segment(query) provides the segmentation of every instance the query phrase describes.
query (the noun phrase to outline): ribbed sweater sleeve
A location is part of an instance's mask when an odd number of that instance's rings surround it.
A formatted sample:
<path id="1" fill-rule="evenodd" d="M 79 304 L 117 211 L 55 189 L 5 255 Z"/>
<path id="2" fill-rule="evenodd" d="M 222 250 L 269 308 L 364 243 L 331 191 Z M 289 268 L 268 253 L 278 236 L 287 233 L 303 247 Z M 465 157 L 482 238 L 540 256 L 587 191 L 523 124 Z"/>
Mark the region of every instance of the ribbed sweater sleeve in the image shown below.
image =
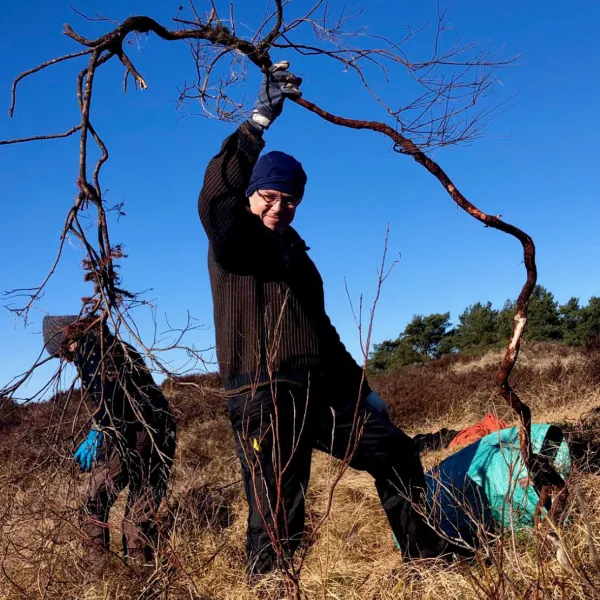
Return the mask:
<path id="1" fill-rule="evenodd" d="M 262 226 L 261 222 L 248 211 L 245 193 L 250 180 L 252 170 L 265 144 L 260 133 L 245 122 L 230 136 L 225 140 L 219 153 L 210 161 L 206 170 L 198 205 L 200 219 L 206 232 L 216 259 L 220 263 L 225 263 L 234 258 L 233 253 L 256 236 L 255 229 Z"/>

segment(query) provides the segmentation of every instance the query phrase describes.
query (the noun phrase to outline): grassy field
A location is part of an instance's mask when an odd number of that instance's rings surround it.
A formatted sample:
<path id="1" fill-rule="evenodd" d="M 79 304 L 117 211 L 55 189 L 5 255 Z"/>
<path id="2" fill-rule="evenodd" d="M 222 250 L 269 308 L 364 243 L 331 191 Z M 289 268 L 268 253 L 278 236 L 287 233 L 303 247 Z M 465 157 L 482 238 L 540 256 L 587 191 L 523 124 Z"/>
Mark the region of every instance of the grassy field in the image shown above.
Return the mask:
<path id="1" fill-rule="evenodd" d="M 77 397 L 65 409 L 63 399 L 7 410 L 0 416 L 0 600 L 23 598 L 67 600 L 72 598 L 107 599 L 153 598 L 194 599 L 246 599 L 290 597 L 280 574 L 267 577 L 253 587 L 246 586 L 244 575 L 246 508 L 231 432 L 217 376 L 196 376 L 167 383 L 164 387 L 176 410 L 179 423 L 178 447 L 169 500 L 163 504 L 161 560 L 148 580 L 120 560 L 120 522 L 125 500 L 124 493 L 111 516 L 113 553 L 100 584 L 85 586 L 76 508 L 86 478 L 75 471 L 71 459 L 73 443 L 69 437 L 84 420 L 73 426 Z M 449 565 L 436 561 L 402 563 L 370 477 L 349 469 L 337 486 L 329 507 L 330 490 L 339 465 L 334 459 L 316 451 L 307 503 L 307 537 L 311 539 L 299 580 L 299 593 L 303 598 L 346 599 L 552 598 L 600 598 L 600 572 L 589 551 L 590 538 L 598 540 L 600 520 L 599 478 L 590 472 L 574 472 L 571 482 L 571 497 L 566 522 L 555 530 L 561 552 L 547 538 L 551 525 L 512 536 L 509 532 L 493 544 L 484 544 L 474 559 Z M 394 421 L 413 435 L 444 427 L 459 429 L 475 422 L 490 410 L 511 423 L 515 420 L 492 389 L 498 355 L 489 354 L 481 358 L 448 357 L 419 368 L 410 368 L 372 380 L 372 385 L 389 404 Z M 589 422 L 582 424 L 579 416 L 600 405 L 600 351 L 530 344 L 525 347 L 513 378 L 514 386 L 532 410 L 534 420 L 587 428 L 592 439 L 595 435 Z M 423 455 L 424 464 L 431 467 L 449 453 L 445 451 Z M 580 489 L 583 503 L 577 501 L 575 490 Z M 329 511 L 329 515 L 320 528 L 316 526 Z"/>

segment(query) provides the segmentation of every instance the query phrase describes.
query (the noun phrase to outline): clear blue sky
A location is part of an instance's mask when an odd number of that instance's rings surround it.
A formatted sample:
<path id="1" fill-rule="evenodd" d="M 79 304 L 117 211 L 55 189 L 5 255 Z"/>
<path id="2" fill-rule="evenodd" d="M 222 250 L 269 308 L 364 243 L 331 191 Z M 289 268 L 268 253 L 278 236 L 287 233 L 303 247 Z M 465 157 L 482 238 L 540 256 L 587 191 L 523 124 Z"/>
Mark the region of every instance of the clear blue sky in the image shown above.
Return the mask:
<path id="1" fill-rule="evenodd" d="M 468 41 L 487 40 L 506 56 L 523 54 L 517 64 L 502 71 L 499 100 L 512 96 L 511 107 L 486 129 L 487 137 L 466 148 L 441 150 L 434 154 L 463 192 L 483 210 L 502 216 L 532 234 L 538 249 L 539 279 L 562 303 L 574 294 L 584 300 L 599 293 L 598 190 L 600 186 L 596 141 L 600 134 L 600 57 L 596 32 L 600 6 L 591 0 L 572 3 L 457 0 L 451 12 L 452 24 Z M 345 278 L 355 303 L 362 292 L 368 307 L 374 293 L 386 226 L 390 223 L 389 257 L 403 256 L 385 285 L 374 325 L 373 341 L 396 337 L 413 314 L 450 311 L 454 319 L 466 305 L 490 299 L 496 306 L 517 295 L 524 277 L 519 243 L 503 234 L 485 228 L 458 210 L 438 183 L 411 159 L 392 152 L 389 141 L 373 133 L 349 131 L 329 124 L 293 104 L 267 134 L 268 149 L 282 149 L 299 157 L 310 176 L 306 196 L 294 224 L 306 240 L 325 281 L 328 312 L 353 355 L 359 356 L 358 336 L 345 291 Z M 184 325 L 188 310 L 205 328 L 190 335 L 189 341 L 202 348 L 212 344 L 212 305 L 206 266 L 207 240 L 198 220 L 196 204 L 204 168 L 233 126 L 193 116 L 175 109 L 176 87 L 194 76 L 186 47 L 151 37 L 129 51 L 150 85 L 148 91 L 121 93 L 122 69 L 115 62 L 97 75 L 93 110 L 95 124 L 112 152 L 102 180 L 110 203 L 125 201 L 127 217 L 112 225 L 112 239 L 124 243 L 128 258 L 121 264 L 125 285 L 134 291 L 147 290 L 146 298 L 156 300 L 159 329 Z M 63 220 L 76 192 L 78 139 L 70 139 L 0 147 L 0 197 L 2 209 L 0 244 L 0 288 L 33 287 L 40 282 L 54 257 Z M 4 25 L 0 43 L 0 104 L 8 110 L 10 85 L 16 74 L 52 57 L 80 49 L 61 33 L 64 21 L 89 38 L 105 32 L 107 24 L 83 22 L 64 0 L 23 2 L 7 0 L 0 5 L 0 21 Z M 81 249 L 69 245 L 59 269 L 27 328 L 4 308 L 0 313 L 0 385 L 28 367 L 40 351 L 42 315 L 78 312 L 80 297 L 90 292 L 82 281 Z M 0 112 L 0 139 L 66 130 L 76 123 L 75 74 L 84 63 L 66 62 L 21 83 L 15 118 Z M 334 63 L 299 59 L 282 53 L 275 58 L 288 58 L 304 78 L 305 97 L 336 113 L 384 119 L 377 105 Z M 394 37 L 403 23 L 420 24 L 431 19 L 436 3 L 370 1 L 361 22 L 372 31 Z M 71 3 L 88 14 L 96 11 L 120 21 L 130 14 L 148 14 L 169 25 L 179 2 L 84 0 Z M 254 24 L 260 18 L 245 1 L 240 22 Z M 151 334 L 151 320 L 148 314 L 140 316 L 143 334 Z M 51 370 L 46 369 L 33 379 L 29 394 Z M 245 90 L 249 98 L 257 91 L 253 78 Z M 401 93 L 404 83 L 399 79 L 390 84 Z M 309 6 L 304 0 L 295 0 L 291 6 Z"/>

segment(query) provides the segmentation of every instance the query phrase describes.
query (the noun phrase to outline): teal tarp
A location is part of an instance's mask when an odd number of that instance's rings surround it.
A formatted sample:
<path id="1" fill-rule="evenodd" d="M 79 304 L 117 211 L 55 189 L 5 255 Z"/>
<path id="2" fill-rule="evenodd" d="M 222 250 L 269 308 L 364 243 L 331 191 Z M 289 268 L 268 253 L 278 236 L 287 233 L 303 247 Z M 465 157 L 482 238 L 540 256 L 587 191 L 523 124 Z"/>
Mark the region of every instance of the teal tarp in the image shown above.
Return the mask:
<path id="1" fill-rule="evenodd" d="M 428 502 L 431 517 L 449 537 L 459 537 L 470 543 L 474 541 L 477 530 L 482 527 L 488 529 L 492 524 L 513 530 L 533 526 L 535 510 L 539 497 L 530 481 L 520 453 L 517 427 L 491 433 L 446 459 L 426 474 Z M 533 451 L 548 456 L 561 476 L 566 479 L 571 469 L 571 464 L 568 447 L 559 428 L 545 424 L 532 425 L 531 431 Z"/>

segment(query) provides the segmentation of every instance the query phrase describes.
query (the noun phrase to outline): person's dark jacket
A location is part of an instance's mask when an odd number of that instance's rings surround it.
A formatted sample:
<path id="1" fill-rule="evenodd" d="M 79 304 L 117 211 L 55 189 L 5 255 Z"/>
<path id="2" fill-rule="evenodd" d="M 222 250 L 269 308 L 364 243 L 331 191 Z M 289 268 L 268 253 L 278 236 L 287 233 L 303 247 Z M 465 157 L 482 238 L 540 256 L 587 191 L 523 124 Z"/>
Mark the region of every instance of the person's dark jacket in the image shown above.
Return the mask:
<path id="1" fill-rule="evenodd" d="M 74 362 L 80 374 L 82 390 L 97 408 L 93 418 L 94 425 L 103 429 L 111 429 L 121 432 L 140 429 L 146 426 L 158 426 L 170 412 L 168 402 L 156 384 L 141 355 L 130 345 L 118 340 L 105 329 L 104 332 L 91 331 L 85 334 L 79 341 L 75 351 Z"/>
<path id="2" fill-rule="evenodd" d="M 209 240 L 208 265 L 213 297 L 217 356 L 225 388 L 232 394 L 270 382 L 286 382 L 304 385 L 325 385 L 347 402 L 357 398 L 363 376 L 362 370 L 346 350 L 325 311 L 323 283 L 318 270 L 307 253 L 308 247 L 291 226 L 280 236 L 264 225 L 259 217 L 251 213 L 245 193 L 254 166 L 264 145 L 261 134 L 248 124 L 244 124 L 225 140 L 220 151 L 208 164 L 199 200 L 200 218 Z M 365 380 L 362 394 L 369 390 Z"/>

